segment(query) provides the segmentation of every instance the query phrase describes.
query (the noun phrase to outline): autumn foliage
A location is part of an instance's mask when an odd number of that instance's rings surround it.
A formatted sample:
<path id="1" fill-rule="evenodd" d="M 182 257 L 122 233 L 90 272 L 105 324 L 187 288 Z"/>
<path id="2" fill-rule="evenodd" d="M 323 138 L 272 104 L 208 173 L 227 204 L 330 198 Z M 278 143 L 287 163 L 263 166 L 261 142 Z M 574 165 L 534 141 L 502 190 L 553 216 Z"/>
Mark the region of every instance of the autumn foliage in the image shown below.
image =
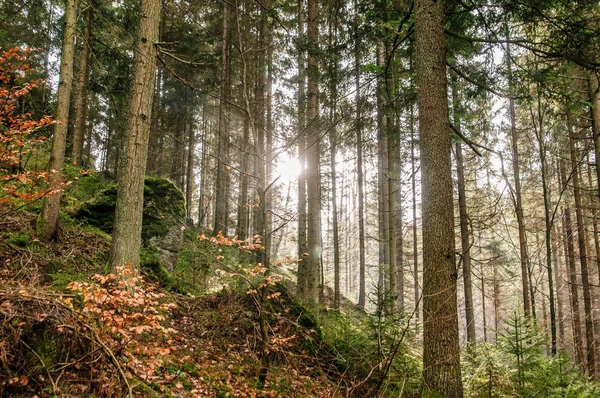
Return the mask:
<path id="1" fill-rule="evenodd" d="M 129 370 L 144 380 L 151 380 L 157 368 L 163 365 L 165 356 L 170 355 L 172 348 L 171 343 L 175 330 L 166 326 L 166 314 L 174 308 L 176 304 L 164 302 L 165 294 L 155 291 L 154 287 L 143 283 L 142 277 L 129 265 L 117 267 L 116 272 L 106 275 L 95 275 L 92 282 L 71 282 L 68 287 L 81 296 L 83 303 L 82 313 L 97 320 L 97 332 L 109 344 L 111 349 L 122 354 L 127 360 Z M 67 304 L 73 303 L 69 298 Z"/>
<path id="2" fill-rule="evenodd" d="M 9 50 L 0 52 L 0 188 L 0 204 L 6 203 L 16 199 L 21 201 L 30 202 L 57 192 L 61 187 L 48 187 L 46 183 L 48 178 L 48 172 L 41 170 L 26 170 L 23 165 L 23 161 L 34 152 L 37 145 L 47 139 L 44 135 L 37 135 L 41 129 L 55 123 L 51 117 L 45 116 L 36 120 L 29 111 L 25 111 L 25 104 L 32 91 L 42 86 L 43 80 L 35 77 L 35 70 L 28 61 L 34 57 L 35 52 L 30 49 L 13 48 Z"/>

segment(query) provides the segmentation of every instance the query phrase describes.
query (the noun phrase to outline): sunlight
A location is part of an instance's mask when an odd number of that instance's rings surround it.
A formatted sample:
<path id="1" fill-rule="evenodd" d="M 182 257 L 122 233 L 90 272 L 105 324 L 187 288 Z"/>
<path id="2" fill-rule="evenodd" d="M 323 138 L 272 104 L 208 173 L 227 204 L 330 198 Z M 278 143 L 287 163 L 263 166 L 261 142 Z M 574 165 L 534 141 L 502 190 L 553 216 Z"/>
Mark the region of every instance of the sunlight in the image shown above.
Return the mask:
<path id="1" fill-rule="evenodd" d="M 279 177 L 278 183 L 286 184 L 297 179 L 300 172 L 300 164 L 298 158 L 291 156 L 286 153 L 281 153 L 277 158 L 273 178 Z"/>

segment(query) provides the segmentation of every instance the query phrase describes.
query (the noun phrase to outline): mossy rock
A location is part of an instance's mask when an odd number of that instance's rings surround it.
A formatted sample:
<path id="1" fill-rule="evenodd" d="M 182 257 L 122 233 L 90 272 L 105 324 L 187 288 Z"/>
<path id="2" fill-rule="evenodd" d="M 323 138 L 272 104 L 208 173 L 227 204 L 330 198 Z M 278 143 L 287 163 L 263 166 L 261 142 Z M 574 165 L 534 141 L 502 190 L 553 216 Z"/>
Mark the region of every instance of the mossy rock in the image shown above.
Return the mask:
<path id="1" fill-rule="evenodd" d="M 165 238 L 175 225 L 184 225 L 186 212 L 185 199 L 183 193 L 169 180 L 162 178 L 146 177 L 144 188 L 144 204 L 143 215 L 142 238 L 145 245 L 153 238 L 158 239 Z M 114 217 L 117 195 L 117 186 L 115 182 L 111 182 L 108 186 L 99 192 L 95 198 L 85 203 L 75 214 L 76 218 L 107 233 L 112 233 L 114 224 Z"/>

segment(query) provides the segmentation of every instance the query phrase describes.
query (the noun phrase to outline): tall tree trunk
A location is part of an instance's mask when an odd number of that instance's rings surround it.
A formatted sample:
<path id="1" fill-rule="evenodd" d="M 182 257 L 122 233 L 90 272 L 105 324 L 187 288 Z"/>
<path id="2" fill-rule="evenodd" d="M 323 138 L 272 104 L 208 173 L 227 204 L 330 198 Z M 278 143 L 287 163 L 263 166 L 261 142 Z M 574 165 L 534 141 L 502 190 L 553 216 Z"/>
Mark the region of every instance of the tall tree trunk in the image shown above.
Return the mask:
<path id="1" fill-rule="evenodd" d="M 56 188 L 61 184 L 64 165 L 69 114 L 73 76 L 74 44 L 74 40 L 77 18 L 77 0 L 67 0 L 65 8 L 64 29 L 62 45 L 58 91 L 58 97 L 55 118 L 59 123 L 55 125 L 54 129 L 51 154 L 49 166 L 49 185 Z M 60 203 L 62 195 L 60 191 L 55 194 L 46 198 L 43 203 L 41 226 L 38 234 L 42 240 L 47 241 L 54 239 L 57 233 L 58 227 Z"/>
<path id="2" fill-rule="evenodd" d="M 394 152 L 394 160 L 397 170 L 395 174 L 396 176 L 396 194 L 394 195 L 396 214 L 395 220 L 396 220 L 395 230 L 396 242 L 396 263 L 398 272 L 397 277 L 397 287 L 396 294 L 397 298 L 396 303 L 398 311 L 404 313 L 406 309 L 405 306 L 405 281 L 404 258 L 404 251 L 403 242 L 404 244 L 403 230 L 404 226 L 403 219 L 404 208 L 403 207 L 402 184 L 402 173 L 403 163 L 400 144 L 400 140 L 399 137 L 396 141 L 396 149 Z"/>
<path id="3" fill-rule="evenodd" d="M 423 357 L 423 388 L 427 393 L 456 398 L 463 397 L 461 375 L 457 307 L 457 273 L 455 261 L 453 199 L 450 131 L 448 123 L 448 109 L 444 28 L 444 2 L 433 0 L 415 0 L 416 71 L 418 88 L 419 127 L 421 151 L 423 247 L 423 318 L 424 322 L 423 337 L 424 352 Z"/>
<path id="4" fill-rule="evenodd" d="M 558 245 L 559 235 L 557 229 L 556 222 L 553 223 L 552 240 L 552 248 L 553 266 L 554 278 L 556 286 L 556 299 L 557 315 L 558 337 L 557 346 L 560 348 L 564 347 L 565 338 L 564 321 L 563 298 L 561 293 L 563 290 L 563 280 L 560 269 Z"/>
<path id="5" fill-rule="evenodd" d="M 457 183 L 458 192 L 459 212 L 462 254 L 463 276 L 464 286 L 465 310 L 467 330 L 467 340 L 469 344 L 474 345 L 476 341 L 472 287 L 471 258 L 471 248 L 469 228 L 468 229 L 469 222 L 467 210 L 464 171 L 464 164 L 462 152 L 462 144 L 459 140 L 455 145 L 456 151 Z M 456 78 L 453 78 L 451 86 L 452 90 L 453 108 L 453 119 L 455 127 L 460 130 L 460 117 L 459 102 L 457 84 Z"/>
<path id="6" fill-rule="evenodd" d="M 188 155 L 187 159 L 186 182 L 186 187 L 185 191 L 186 195 L 186 205 L 187 219 L 192 221 L 192 203 L 194 184 L 195 177 L 194 172 L 194 162 L 195 154 L 196 138 L 193 123 L 193 116 L 191 113 L 188 117 L 187 123 L 189 124 L 188 129 Z"/>
<path id="7" fill-rule="evenodd" d="M 134 65 L 134 72 L 131 96 L 129 103 L 128 126 L 128 132 L 125 138 L 123 156 L 118 177 L 118 188 L 113 236 L 110 254 L 110 265 L 113 270 L 118 266 L 129 263 L 134 267 L 138 268 L 141 243 L 144 182 L 152 108 L 152 96 L 154 89 L 154 80 L 157 50 L 155 46 L 158 40 L 159 27 L 161 12 L 161 0 L 142 0 L 140 20 Z"/>
<path id="8" fill-rule="evenodd" d="M 91 28 L 93 13 L 93 9 L 92 4 L 88 4 L 85 13 L 85 18 L 83 36 L 82 51 L 80 56 L 76 103 L 75 106 L 75 117 L 73 137 L 72 158 L 73 163 L 77 165 L 82 165 L 86 121 L 87 117 L 88 78 L 89 74 L 89 62 L 91 51 Z"/>
<path id="9" fill-rule="evenodd" d="M 387 137 L 386 125 L 387 121 L 385 115 L 385 80 L 380 76 L 377 82 L 377 139 L 378 197 L 379 241 L 379 271 L 378 294 L 378 307 L 388 312 L 389 308 L 386 301 L 390 299 L 389 295 L 390 289 L 389 266 L 390 262 L 389 243 L 389 191 L 388 176 Z M 377 65 L 381 68 L 385 67 L 386 60 L 385 53 L 385 48 L 381 40 L 377 47 Z"/>
<path id="10" fill-rule="evenodd" d="M 215 184 L 215 205 L 213 234 L 216 235 L 220 232 L 226 237 L 228 233 L 228 216 L 227 212 L 229 196 L 227 190 L 229 176 L 226 168 L 228 161 L 227 157 L 229 137 L 228 129 L 229 73 L 229 32 L 230 4 L 224 1 L 223 6 L 222 41 L 221 42 L 221 61 L 219 119 L 218 134 L 217 173 Z"/>
<path id="11" fill-rule="evenodd" d="M 298 67 L 298 117 L 297 121 L 298 141 L 298 152 L 300 169 L 298 175 L 298 255 L 299 261 L 298 265 L 297 292 L 300 295 L 306 291 L 307 277 L 307 237 L 306 180 L 306 96 L 305 50 L 303 50 L 304 42 L 304 27 L 305 23 L 304 0 L 298 0 L 298 42 L 297 47 L 298 55 L 297 59 Z"/>
<path id="12" fill-rule="evenodd" d="M 307 242 L 308 254 L 306 271 L 306 290 L 302 296 L 308 303 L 313 305 L 318 302 L 319 265 L 321 254 L 320 240 L 321 236 L 320 219 L 321 206 L 320 201 L 320 174 L 319 170 L 320 154 L 320 136 L 318 106 L 318 94 L 319 84 L 317 52 L 318 40 L 317 0 L 308 0 L 308 21 L 307 25 L 308 57 L 307 70 L 308 74 L 307 107 L 306 112 L 308 136 L 307 141 L 307 236 Z"/>
<path id="13" fill-rule="evenodd" d="M 583 348 L 580 316 L 577 274 L 575 260 L 575 255 L 570 205 L 566 202 L 563 211 L 563 221 L 567 239 L 567 251 L 566 255 L 568 259 L 567 265 L 569 277 L 570 299 L 572 318 L 573 341 L 574 341 L 576 363 L 583 368 L 584 362 Z M 566 187 L 568 183 L 565 170 L 567 166 L 564 160 L 560 165 L 560 170 L 561 186 Z"/>
<path id="14" fill-rule="evenodd" d="M 577 157 L 577 152 L 575 144 L 575 133 L 573 129 L 574 124 L 571 115 L 567 114 L 569 130 L 569 145 L 571 165 L 573 180 L 573 194 L 575 202 L 578 241 L 581 271 L 581 279 L 583 291 L 584 306 L 586 333 L 586 366 L 589 377 L 595 378 L 595 347 L 594 330 L 592 312 L 592 301 L 589 283 L 585 226 L 583 219 L 583 211 L 580 190 L 581 184 L 579 161 Z"/>
<path id="15" fill-rule="evenodd" d="M 538 125 L 535 127 L 540 158 L 545 220 L 546 271 L 547 271 L 549 297 L 550 317 L 551 341 L 551 349 L 552 355 L 556 355 L 557 336 L 554 291 L 554 285 L 552 267 L 552 252 L 551 233 L 552 229 L 551 200 L 550 194 L 548 186 L 547 165 L 546 158 L 547 154 L 545 141 L 546 137 L 541 101 L 541 96 L 537 97 L 537 117 Z M 541 297 L 544 317 L 544 324 L 547 324 L 546 319 L 547 317 L 544 302 L 544 296 Z M 542 291 L 545 290 L 542 283 Z M 541 260 L 539 263 L 541 268 Z"/>
<path id="16" fill-rule="evenodd" d="M 249 174 L 249 166 L 250 160 L 249 156 L 250 146 L 250 125 L 249 114 L 244 119 L 242 144 L 241 148 L 242 152 L 242 158 L 240 178 L 240 188 L 238 200 L 238 212 L 236 234 L 240 240 L 245 240 L 248 236 L 249 214 L 248 192 L 249 188 L 249 182 L 248 178 Z"/>
<path id="17" fill-rule="evenodd" d="M 591 72 L 588 75 L 589 102 L 592 106 L 590 108 L 590 112 L 595 155 L 596 174 L 598 183 L 598 190 L 597 194 L 600 199 L 600 83 L 600 78 L 597 73 Z M 599 271 L 600 273 L 600 266 Z"/>
<path id="18" fill-rule="evenodd" d="M 329 133 L 330 149 L 331 185 L 331 196 L 332 222 L 334 266 L 334 294 L 333 307 L 338 310 L 340 309 L 340 256 L 339 233 L 339 228 L 337 200 L 338 198 L 336 161 L 337 151 L 337 130 L 335 125 L 335 121 L 337 117 L 337 86 L 339 82 L 339 78 L 338 74 L 339 64 L 337 58 L 330 60 L 330 92 L 331 98 L 329 123 L 332 126 Z M 337 50 L 338 24 L 337 11 L 333 2 L 329 4 L 329 33 L 328 38 L 329 50 L 332 54 Z"/>
<path id="19" fill-rule="evenodd" d="M 412 206 L 412 228 L 413 250 L 413 267 L 414 289 L 415 321 L 416 326 L 418 326 L 420 317 L 419 301 L 420 301 L 419 275 L 418 248 L 417 223 L 417 213 L 416 190 L 416 162 L 415 149 L 416 143 L 415 130 L 414 105 L 411 103 L 410 116 L 411 153 L 411 160 Z"/>
<path id="20" fill-rule="evenodd" d="M 521 268 L 523 303 L 524 313 L 527 318 L 532 314 L 532 308 L 529 295 L 529 278 L 528 265 L 529 263 L 527 250 L 526 235 L 522 205 L 519 156 L 518 145 L 518 134 L 516 126 L 515 102 L 512 94 L 509 99 L 509 115 L 512 150 L 512 158 L 514 182 L 515 208 L 517 219 L 519 238 L 519 245 Z M 512 57 L 509 42 L 506 46 L 507 74 L 508 82 L 511 92 L 513 87 L 512 66 Z M 507 31 L 507 41 L 508 39 L 508 27 L 506 27 Z"/>
<path id="21" fill-rule="evenodd" d="M 354 53 L 354 64 L 356 99 L 356 141 L 357 163 L 358 206 L 359 244 L 359 290 L 358 307 L 364 310 L 366 303 L 366 259 L 364 213 L 364 194 L 363 149 L 362 124 L 362 111 L 360 81 L 360 42 L 356 39 Z"/>
<path id="22" fill-rule="evenodd" d="M 198 222 L 198 227 L 205 227 L 208 225 L 206 216 L 207 210 L 207 202 L 210 203 L 209 195 L 206 191 L 208 186 L 207 182 L 208 174 L 208 155 L 207 157 L 208 146 L 209 124 L 207 119 L 206 110 L 207 108 L 206 97 L 203 101 L 202 120 L 202 133 L 201 150 L 200 169 L 201 171 L 199 193 Z"/>

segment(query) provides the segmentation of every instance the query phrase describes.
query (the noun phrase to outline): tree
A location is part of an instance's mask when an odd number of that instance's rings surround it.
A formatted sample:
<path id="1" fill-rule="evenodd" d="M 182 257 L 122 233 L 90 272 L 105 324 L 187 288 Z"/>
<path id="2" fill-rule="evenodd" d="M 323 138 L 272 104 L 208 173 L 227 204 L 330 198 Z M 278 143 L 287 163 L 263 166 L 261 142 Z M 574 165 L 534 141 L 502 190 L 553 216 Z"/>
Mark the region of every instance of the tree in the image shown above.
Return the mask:
<path id="1" fill-rule="evenodd" d="M 317 56 L 318 36 L 317 0 L 308 0 L 307 38 L 309 46 L 307 70 L 308 74 L 307 93 L 307 107 L 306 112 L 308 136 L 306 153 L 307 152 L 307 241 L 308 257 L 306 261 L 306 290 L 302 296 L 311 304 L 316 304 L 318 300 L 319 267 L 321 255 L 321 249 L 320 242 L 321 238 L 320 217 L 321 206 L 320 199 L 320 173 L 319 169 L 320 157 L 320 146 L 319 113 L 318 107 L 319 73 Z"/>
<path id="2" fill-rule="evenodd" d="M 417 91 L 420 145 L 421 150 L 423 239 L 423 340 L 424 344 L 423 365 L 423 387 L 425 391 L 449 397 L 462 397 L 463 391 L 461 379 L 457 308 L 457 273 L 455 261 L 452 175 L 450 149 L 450 137 L 447 89 L 444 31 L 444 1 L 416 0 L 415 5 L 415 31 Z"/>
<path id="3" fill-rule="evenodd" d="M 139 266 L 142 226 L 144 179 L 147 160 L 152 108 L 152 98 L 154 89 L 157 48 L 161 11 L 161 0 L 141 0 L 140 22 L 135 52 L 133 83 L 129 101 L 128 116 L 128 129 L 125 138 L 123 153 L 118 176 L 118 186 L 114 229 L 110 254 L 110 264 L 112 269 L 130 262 L 134 268 Z"/>
<path id="4" fill-rule="evenodd" d="M 62 186 L 55 186 L 45 187 L 48 173 L 42 170 L 25 170 L 23 160 L 30 156 L 46 138 L 39 131 L 54 123 L 52 118 L 47 116 L 37 120 L 32 116 L 31 112 L 24 111 L 21 105 L 29 94 L 43 85 L 43 81 L 34 77 L 35 69 L 30 65 L 32 50 L 14 48 L 0 52 L 0 182 L 1 186 L 0 195 L 0 205 L 17 200 L 19 204 L 23 202 L 28 203 L 58 192 Z"/>
<path id="5" fill-rule="evenodd" d="M 57 186 L 61 183 L 64 164 L 69 113 L 73 76 L 74 44 L 74 40 L 77 16 L 77 0 L 67 0 L 66 3 L 62 46 L 58 94 L 58 98 L 55 119 L 63 123 L 55 124 L 49 168 L 50 174 L 49 181 L 50 185 Z M 42 240 L 47 241 L 54 239 L 58 230 L 59 212 L 62 194 L 58 192 L 44 200 L 39 235 Z"/>
<path id="6" fill-rule="evenodd" d="M 89 64 L 92 44 L 91 41 L 91 26 L 93 18 L 93 4 L 87 4 L 87 8 L 85 12 L 85 25 L 84 27 L 82 48 L 80 56 L 78 82 L 75 109 L 75 114 L 72 149 L 72 160 L 74 164 L 81 165 L 83 156 L 84 139 L 88 104 L 87 105 L 88 88 Z"/>

